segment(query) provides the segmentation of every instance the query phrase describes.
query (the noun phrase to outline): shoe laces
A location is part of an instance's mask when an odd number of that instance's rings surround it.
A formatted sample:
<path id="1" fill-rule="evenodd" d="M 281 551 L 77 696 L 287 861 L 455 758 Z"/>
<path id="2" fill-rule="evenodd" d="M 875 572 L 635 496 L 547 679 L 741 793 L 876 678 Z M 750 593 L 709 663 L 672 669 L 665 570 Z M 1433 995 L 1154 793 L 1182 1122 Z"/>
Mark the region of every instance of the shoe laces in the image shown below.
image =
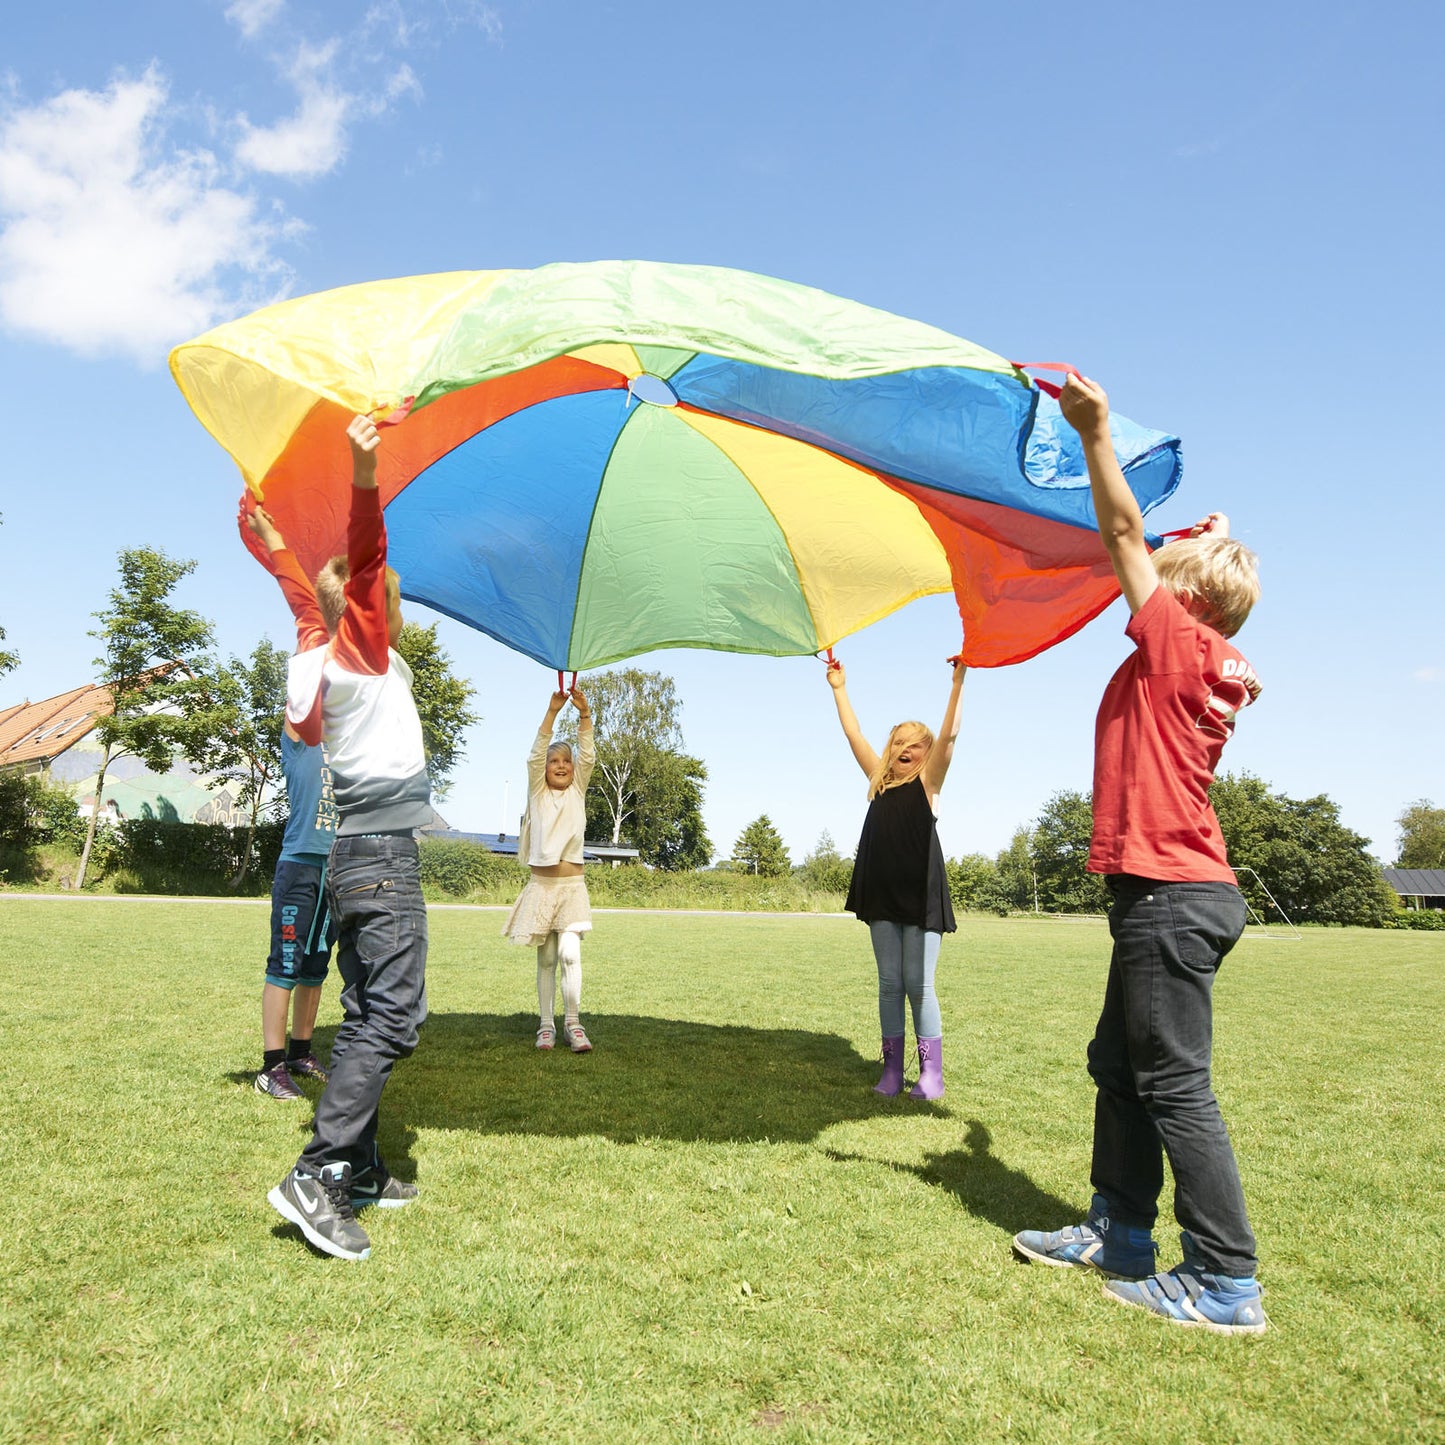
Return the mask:
<path id="1" fill-rule="evenodd" d="M 354 1213 L 351 1201 L 351 1182 L 349 1177 L 338 1174 L 334 1176 L 324 1170 L 317 1178 L 334 1211 L 343 1220 L 354 1221 Z"/>

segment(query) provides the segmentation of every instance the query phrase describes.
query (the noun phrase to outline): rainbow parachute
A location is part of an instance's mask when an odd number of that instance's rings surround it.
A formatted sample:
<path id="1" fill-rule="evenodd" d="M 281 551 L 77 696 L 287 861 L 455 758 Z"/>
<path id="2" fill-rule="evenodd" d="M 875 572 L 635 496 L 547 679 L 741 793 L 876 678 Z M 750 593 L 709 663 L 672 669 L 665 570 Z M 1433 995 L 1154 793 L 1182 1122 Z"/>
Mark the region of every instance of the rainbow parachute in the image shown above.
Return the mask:
<path id="1" fill-rule="evenodd" d="M 660 647 L 685 646 L 778 655 L 816 653 L 921 595 L 955 591 L 971 665 L 1019 662 L 1068 635 L 1102 610 L 1119 590 L 1096 534 L 1081 448 L 1053 402 L 1013 363 L 940 330 L 788 282 L 717 268 L 638 262 L 604 262 L 414 277 L 353 286 L 277 304 L 175 348 L 170 369 L 195 414 L 231 455 L 309 573 L 344 547 L 351 470 L 344 426 L 357 411 L 387 419 L 378 469 L 391 555 L 405 596 L 473 626 L 550 667 L 582 670 Z M 1177 439 L 1114 417 L 1114 446 L 1145 511 L 1174 491 L 1181 471 Z"/>

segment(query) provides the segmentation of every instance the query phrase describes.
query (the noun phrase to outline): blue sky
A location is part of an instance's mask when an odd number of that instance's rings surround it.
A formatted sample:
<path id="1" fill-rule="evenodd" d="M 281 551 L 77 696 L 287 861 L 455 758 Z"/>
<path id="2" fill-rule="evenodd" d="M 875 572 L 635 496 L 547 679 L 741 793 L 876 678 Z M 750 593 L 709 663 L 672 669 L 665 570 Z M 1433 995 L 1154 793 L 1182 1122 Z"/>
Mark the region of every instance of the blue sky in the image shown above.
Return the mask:
<path id="1" fill-rule="evenodd" d="M 0 486 L 0 623 L 23 665 L 0 682 L 0 706 L 87 681 L 96 646 L 87 635 L 124 545 L 155 544 L 200 564 L 179 598 L 215 619 L 224 650 L 290 639 L 281 598 L 235 538 L 235 468 L 190 415 L 163 366 L 168 346 L 276 297 L 394 275 L 631 257 L 733 266 L 803 282 L 935 324 L 1014 358 L 1068 360 L 1101 381 L 1124 414 L 1184 438 L 1184 483 L 1150 523 L 1164 530 L 1220 508 L 1261 556 L 1264 597 L 1238 641 L 1266 685 L 1224 757 L 1295 797 L 1327 792 L 1388 861 L 1400 811 L 1421 796 L 1445 805 L 1442 489 L 1431 439 L 1441 373 L 1442 93 L 1435 70 L 1445 31 L 1438 7 L 1280 4 L 1033 6 L 967 3 L 674 5 L 436 0 L 342 6 L 296 0 L 134 0 L 126 5 L 59 2 L 12 18 L 0 58 L 0 377 L 8 403 Z M 711 769 L 704 814 L 719 851 L 766 811 L 797 859 L 826 831 L 849 852 L 865 803 L 818 662 L 671 651 L 641 661 L 677 679 L 686 743 Z M 1034 662 L 969 676 L 963 734 L 939 824 L 947 853 L 996 852 L 1056 789 L 1089 787 L 1093 712 L 1106 679 L 1127 649 L 1122 604 Z M 443 812 L 457 827 L 514 830 L 526 752 L 553 675 L 445 619 L 441 638 L 478 689 L 479 724 Z M 937 722 L 959 633 L 951 598 L 910 606 L 840 647 L 862 723 L 876 740 L 903 715 Z"/>

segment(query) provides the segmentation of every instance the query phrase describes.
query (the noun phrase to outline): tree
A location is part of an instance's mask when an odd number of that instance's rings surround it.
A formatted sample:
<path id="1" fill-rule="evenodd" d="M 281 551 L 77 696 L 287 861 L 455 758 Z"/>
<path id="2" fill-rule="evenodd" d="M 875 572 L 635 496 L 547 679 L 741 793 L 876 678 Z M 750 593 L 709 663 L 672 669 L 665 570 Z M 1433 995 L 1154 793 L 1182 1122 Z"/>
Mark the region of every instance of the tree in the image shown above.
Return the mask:
<path id="1" fill-rule="evenodd" d="M 1399 831 L 1399 848 L 1396 867 L 1415 869 L 1445 869 L 1445 809 L 1435 807 L 1429 799 L 1422 799 L 1407 808 L 1397 820 Z"/>
<path id="2" fill-rule="evenodd" d="M 732 860 L 739 868 L 757 875 L 772 877 L 784 875 L 789 871 L 791 864 L 784 843 L 766 813 L 752 822 L 742 831 L 734 845 Z"/>
<path id="3" fill-rule="evenodd" d="M 101 625 L 89 634 L 102 643 L 103 654 L 95 660 L 100 682 L 111 694 L 112 710 L 98 721 L 95 731 L 103 750 L 94 799 L 77 873 L 76 889 L 83 885 L 102 805 L 105 776 L 110 764 L 120 755 L 137 755 L 153 773 L 166 773 L 187 730 L 187 714 L 205 703 L 212 681 L 207 675 L 212 634 L 211 623 L 195 611 L 177 608 L 168 600 L 176 585 L 195 569 L 195 561 L 171 559 L 163 550 L 143 547 L 122 549 L 119 555 L 120 585 L 111 591 L 109 608 L 93 614 Z"/>
<path id="4" fill-rule="evenodd" d="M 847 894 L 852 875 L 852 862 L 840 855 L 830 833 L 825 830 L 820 836 L 812 851 L 806 856 L 797 871 L 801 879 L 814 890 Z"/>
<path id="5" fill-rule="evenodd" d="M 701 814 L 702 786 L 708 774 L 702 761 L 679 752 L 660 752 L 651 757 L 636 786 L 635 815 L 628 833 L 643 863 L 665 871 L 684 871 L 704 867 L 712 860 L 712 846 Z M 589 832 L 594 822 L 604 831 L 611 820 L 601 798 L 588 789 Z"/>
<path id="6" fill-rule="evenodd" d="M 281 741 L 289 654 L 262 638 L 254 650 L 248 663 L 234 656 L 214 672 L 207 698 L 190 709 L 182 745 L 186 757 L 201 770 L 217 775 L 217 780 L 237 784 L 237 803 L 248 810 L 247 839 L 232 886 L 239 888 L 249 871 L 252 842 L 267 793 L 281 775 Z"/>
<path id="7" fill-rule="evenodd" d="M 701 817 L 702 786 L 707 776 L 703 762 L 684 753 L 678 717 L 680 706 L 672 679 L 662 674 L 629 668 L 595 674 L 583 684 L 593 715 L 597 763 L 588 794 L 588 829 L 617 845 L 627 836 L 638 848 L 643 861 L 669 870 L 704 865 L 712 851 Z M 565 735 L 576 741 L 576 715 L 569 712 L 563 725 Z"/>
<path id="8" fill-rule="evenodd" d="M 15 652 L 0 649 L 0 676 L 3 676 L 18 666 L 19 658 Z M 4 641 L 6 635 L 4 629 L 0 626 L 0 642 Z"/>
<path id="9" fill-rule="evenodd" d="M 1065 790 L 1053 794 L 1033 826 L 1031 851 L 1039 899 L 1045 909 L 1056 912 L 1091 913 L 1108 911 L 1108 896 L 1101 876 L 1086 871 L 1093 826 L 1091 794 Z"/>
<path id="10" fill-rule="evenodd" d="M 1011 901 L 1004 886 L 997 863 L 983 854 L 971 854 L 946 862 L 946 874 L 951 897 L 954 907 L 971 911 L 993 912 L 1003 915 L 1010 911 Z"/>
<path id="11" fill-rule="evenodd" d="M 1015 832 L 1009 846 L 1000 853 L 996 861 L 1000 889 L 1007 906 L 1022 911 L 1039 911 L 1040 905 L 1038 881 L 1035 873 L 1032 848 L 1032 832 L 1026 827 L 1020 827 Z"/>
<path id="12" fill-rule="evenodd" d="M 1340 824 L 1338 806 L 1325 795 L 1299 800 L 1273 793 L 1258 776 L 1221 774 L 1209 793 L 1225 839 L 1231 865 L 1240 873 L 1240 887 L 1253 906 L 1263 914 L 1271 906 L 1255 874 L 1292 921 L 1380 926 L 1394 914 L 1395 902 L 1367 848 L 1370 841 Z"/>
<path id="13" fill-rule="evenodd" d="M 437 641 L 437 624 L 405 623 L 395 648 L 411 668 L 413 676 L 412 693 L 421 722 L 427 769 L 433 793 L 440 799 L 446 795 L 451 775 L 464 756 L 462 733 L 482 719 L 471 707 L 476 688 L 453 672 L 450 656 Z"/>

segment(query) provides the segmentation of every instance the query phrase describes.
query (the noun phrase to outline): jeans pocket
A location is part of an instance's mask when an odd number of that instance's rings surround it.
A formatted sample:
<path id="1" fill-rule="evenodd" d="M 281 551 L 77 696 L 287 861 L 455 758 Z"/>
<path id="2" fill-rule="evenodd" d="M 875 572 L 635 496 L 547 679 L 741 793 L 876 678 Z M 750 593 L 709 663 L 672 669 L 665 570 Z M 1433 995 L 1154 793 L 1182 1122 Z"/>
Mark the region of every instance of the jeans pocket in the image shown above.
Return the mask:
<path id="1" fill-rule="evenodd" d="M 1247 910 L 1242 895 L 1229 884 L 1189 885 L 1171 890 L 1170 900 L 1178 958 L 1184 966 L 1195 971 L 1215 970 L 1242 934 L 1247 918 Z"/>

